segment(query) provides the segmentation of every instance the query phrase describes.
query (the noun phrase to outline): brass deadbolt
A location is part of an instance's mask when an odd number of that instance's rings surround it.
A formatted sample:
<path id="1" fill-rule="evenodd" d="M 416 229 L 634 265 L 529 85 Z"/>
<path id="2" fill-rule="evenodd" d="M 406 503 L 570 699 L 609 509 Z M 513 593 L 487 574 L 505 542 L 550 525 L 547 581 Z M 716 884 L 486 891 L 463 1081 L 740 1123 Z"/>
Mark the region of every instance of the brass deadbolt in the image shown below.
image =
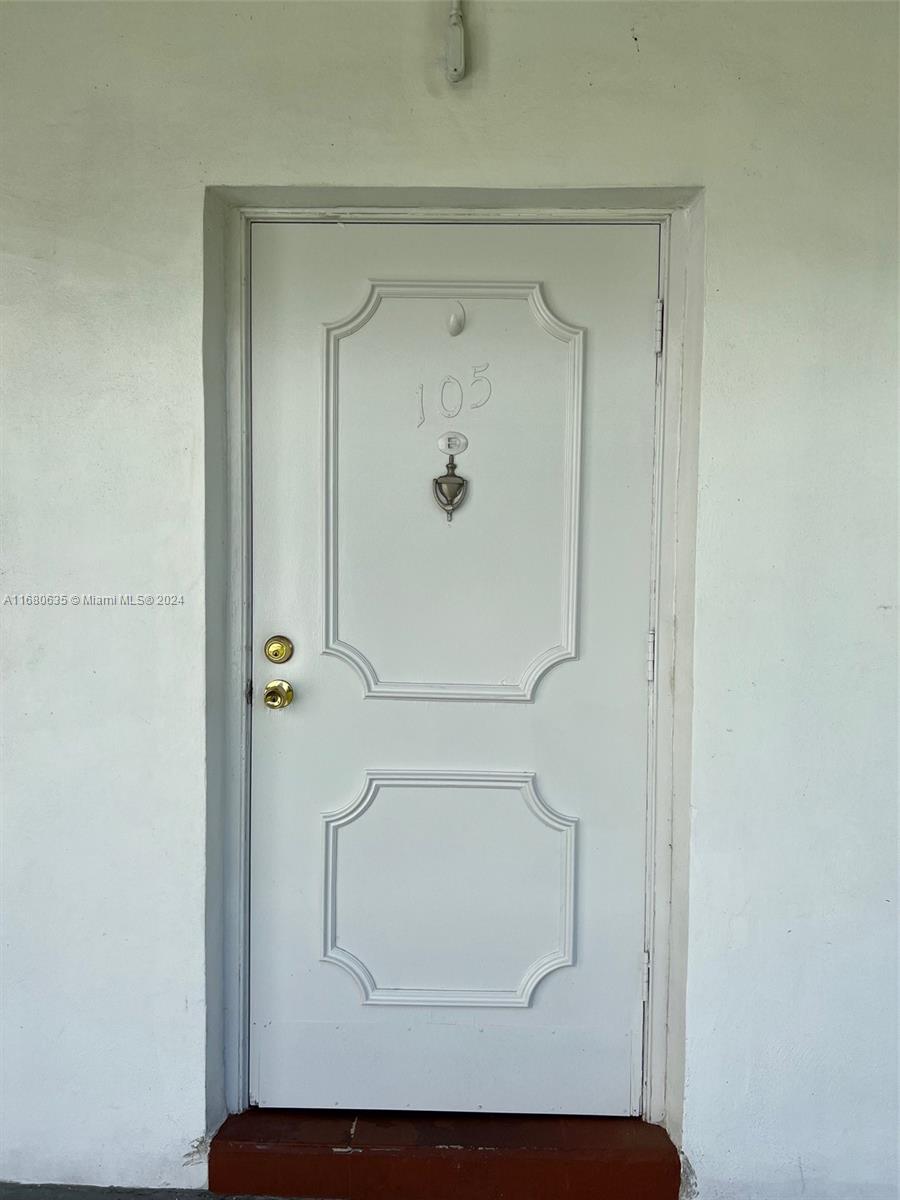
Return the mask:
<path id="1" fill-rule="evenodd" d="M 285 663 L 292 657 L 294 648 L 291 640 L 284 635 L 274 635 L 267 639 L 264 648 L 265 658 L 274 663 Z"/>
<path id="2" fill-rule="evenodd" d="M 264 687 L 263 696 L 263 703 L 271 709 L 280 709 L 288 706 L 293 701 L 294 691 L 290 683 L 281 679 L 268 682 Z"/>

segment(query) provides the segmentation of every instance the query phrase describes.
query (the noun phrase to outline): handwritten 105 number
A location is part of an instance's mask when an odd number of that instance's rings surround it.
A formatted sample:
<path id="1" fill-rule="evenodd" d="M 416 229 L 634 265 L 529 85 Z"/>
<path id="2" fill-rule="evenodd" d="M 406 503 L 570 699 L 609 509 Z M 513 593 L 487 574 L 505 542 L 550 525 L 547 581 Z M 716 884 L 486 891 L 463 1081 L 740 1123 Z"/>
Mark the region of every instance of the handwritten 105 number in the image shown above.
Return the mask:
<path id="1" fill-rule="evenodd" d="M 466 389 L 456 376 L 446 375 L 442 381 L 438 392 L 437 401 L 441 414 L 448 418 L 456 417 L 462 410 L 466 397 Z M 486 374 L 490 364 L 486 363 L 472 367 L 472 379 L 468 382 L 469 401 L 468 409 L 478 409 L 487 404 L 492 394 L 492 382 Z M 417 390 L 417 403 L 418 413 L 417 428 L 422 426 L 426 421 L 424 390 L 424 384 L 420 383 Z"/>

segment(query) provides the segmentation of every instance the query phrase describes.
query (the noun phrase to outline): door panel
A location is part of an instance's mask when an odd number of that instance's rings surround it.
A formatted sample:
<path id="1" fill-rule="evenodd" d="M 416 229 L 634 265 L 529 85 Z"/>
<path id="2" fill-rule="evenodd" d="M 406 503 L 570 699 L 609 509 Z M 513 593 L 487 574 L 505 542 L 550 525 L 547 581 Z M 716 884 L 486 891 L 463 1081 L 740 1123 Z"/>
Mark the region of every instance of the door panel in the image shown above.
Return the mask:
<path id="1" fill-rule="evenodd" d="M 654 226 L 256 224 L 251 238 L 254 674 L 251 822 L 251 1065 L 253 1101 L 271 1106 L 402 1108 L 627 1114 L 638 1111 L 641 1049 L 647 726 L 646 642 L 650 601 L 658 229 Z M 469 441 L 454 463 L 467 491 L 449 522 L 434 498 L 432 480 L 447 470 L 438 439 L 454 431 Z M 291 680 L 297 696 L 290 707 L 271 712 L 261 704 L 262 684 L 279 676 Z M 263 643 L 272 633 L 286 633 L 297 646 L 291 661 L 276 668 L 262 657 Z"/>
<path id="2" fill-rule="evenodd" d="M 359 983 L 364 1002 L 381 1004 L 528 1007 L 534 986 L 550 971 L 573 962 L 574 874 L 574 820 L 552 811 L 537 795 L 532 774 L 403 771 L 369 772 L 361 796 L 341 812 L 326 816 L 325 959 L 344 966 Z M 453 939 L 435 935 L 452 924 Z"/>
<path id="3" fill-rule="evenodd" d="M 582 384 L 582 330 L 559 321 L 546 307 L 539 284 L 379 281 L 371 284 L 363 304 L 350 318 L 328 328 L 325 347 L 327 466 L 326 650 L 355 665 L 369 694 L 409 698 L 528 699 L 544 671 L 575 654 L 577 544 Z M 458 467 L 476 472 L 469 491 L 478 493 L 476 518 L 468 501 L 456 515 L 456 526 L 436 534 L 434 506 L 423 503 L 423 463 L 442 474 L 445 456 L 436 448 L 440 434 L 465 425 L 469 445 Z M 385 380 L 392 404 L 378 403 L 377 381 Z M 483 572 L 487 562 L 493 564 L 489 588 Z M 450 333 L 453 320 L 465 322 L 459 333 Z"/>

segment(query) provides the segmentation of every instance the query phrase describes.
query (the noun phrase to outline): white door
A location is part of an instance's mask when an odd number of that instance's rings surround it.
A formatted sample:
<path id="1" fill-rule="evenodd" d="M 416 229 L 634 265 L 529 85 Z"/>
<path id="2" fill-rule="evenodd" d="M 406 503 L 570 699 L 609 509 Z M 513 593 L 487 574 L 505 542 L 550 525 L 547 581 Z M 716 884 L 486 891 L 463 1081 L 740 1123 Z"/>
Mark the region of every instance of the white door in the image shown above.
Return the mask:
<path id="1" fill-rule="evenodd" d="M 639 1112 L 642 1040 L 648 689 L 646 667 L 650 605 L 659 229 L 653 225 L 256 223 L 252 232 L 253 700 L 251 871 L 251 1073 L 253 1102 L 265 1106 L 625 1114 Z M 450 446 L 466 487 L 451 520 L 436 500 L 433 479 L 446 474 Z M 282 678 L 296 690 L 290 706 L 266 709 L 263 685 Z M 275 633 L 295 643 L 290 662 L 267 663 L 262 646 Z"/>

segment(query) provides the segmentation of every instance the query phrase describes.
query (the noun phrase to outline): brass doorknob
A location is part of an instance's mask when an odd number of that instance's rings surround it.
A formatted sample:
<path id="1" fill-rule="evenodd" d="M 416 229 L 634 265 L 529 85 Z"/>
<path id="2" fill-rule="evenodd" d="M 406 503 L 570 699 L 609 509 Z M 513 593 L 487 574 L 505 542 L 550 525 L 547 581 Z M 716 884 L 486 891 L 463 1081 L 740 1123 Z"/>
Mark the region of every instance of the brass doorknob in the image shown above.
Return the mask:
<path id="1" fill-rule="evenodd" d="M 271 709 L 281 709 L 292 703 L 294 696 L 294 691 L 291 684 L 284 680 L 273 680 L 265 685 L 263 693 L 263 703 Z"/>

